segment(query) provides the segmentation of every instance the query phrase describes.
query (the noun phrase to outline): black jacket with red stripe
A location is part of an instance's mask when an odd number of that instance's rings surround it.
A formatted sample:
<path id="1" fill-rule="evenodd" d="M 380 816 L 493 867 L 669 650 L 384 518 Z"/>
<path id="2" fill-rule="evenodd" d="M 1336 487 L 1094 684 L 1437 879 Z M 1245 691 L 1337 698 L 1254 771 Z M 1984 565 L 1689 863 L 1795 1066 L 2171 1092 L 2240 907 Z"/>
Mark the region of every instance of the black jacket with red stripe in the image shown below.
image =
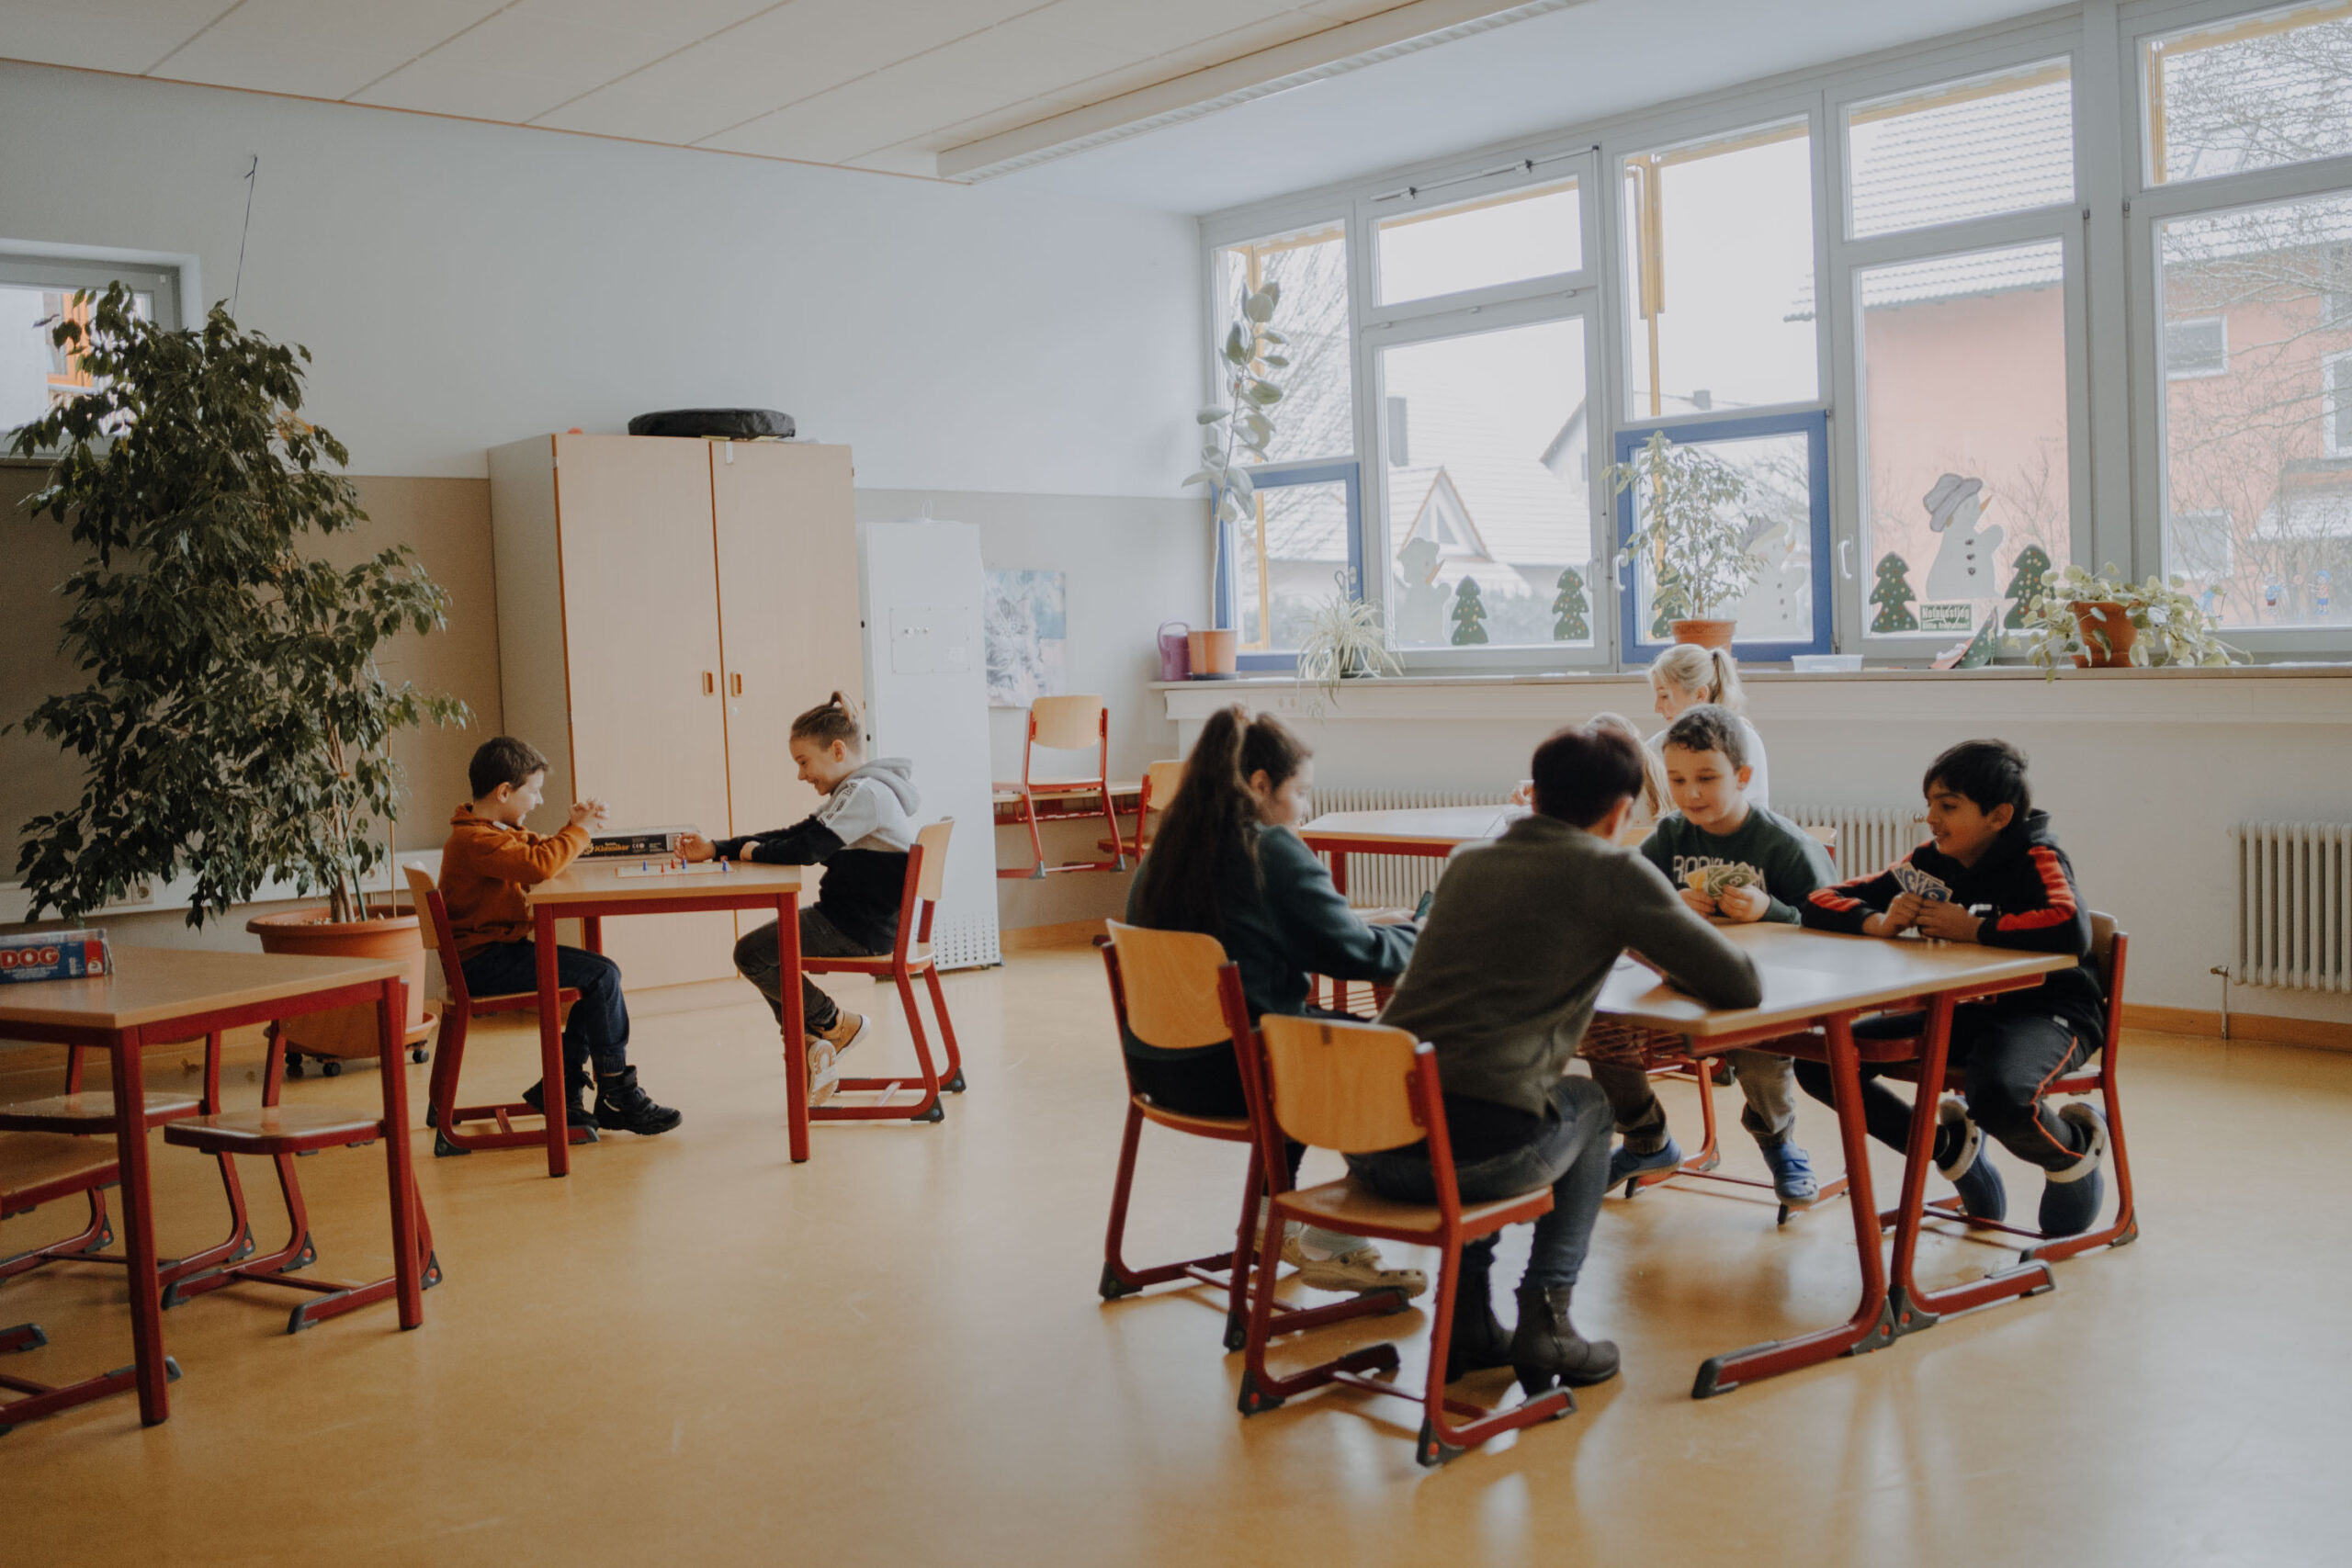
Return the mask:
<path id="1" fill-rule="evenodd" d="M 2051 835 L 2047 812 L 2036 810 L 2001 835 L 1973 866 L 1965 866 L 1926 841 L 1905 857 L 1913 867 L 1949 885 L 1954 902 L 1986 917 L 1977 938 L 1983 945 L 2067 953 L 2086 959 L 2091 944 L 2090 912 L 2076 893 L 2070 862 Z M 2000 1010 L 2054 1014 L 2094 1042 L 2103 1037 L 2105 1008 L 2096 972 L 2086 966 L 2052 973 L 2040 987 L 2003 994 L 1977 1005 Z M 1902 890 L 1891 868 L 1879 874 L 1816 889 L 1800 913 L 1805 927 L 1857 934 L 1867 918 L 1886 909 Z"/>

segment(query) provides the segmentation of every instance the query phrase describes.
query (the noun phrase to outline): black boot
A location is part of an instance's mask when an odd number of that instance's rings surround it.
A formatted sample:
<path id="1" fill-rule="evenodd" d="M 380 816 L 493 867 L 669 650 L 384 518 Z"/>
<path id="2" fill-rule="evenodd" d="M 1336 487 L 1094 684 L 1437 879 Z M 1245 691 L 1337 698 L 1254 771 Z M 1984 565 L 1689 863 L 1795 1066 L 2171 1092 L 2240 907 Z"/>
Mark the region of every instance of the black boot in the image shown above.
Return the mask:
<path id="1" fill-rule="evenodd" d="M 1617 1375 L 1619 1354 L 1613 1342 L 1586 1340 L 1574 1329 L 1569 1314 L 1573 1286 L 1549 1287 L 1521 1284 L 1517 1293 L 1519 1318 L 1509 1355 L 1521 1387 L 1531 1398 L 1546 1391 L 1556 1382 L 1574 1387 L 1601 1383 Z"/>
<path id="2" fill-rule="evenodd" d="M 568 1125 L 577 1127 L 596 1125 L 588 1108 L 586 1096 L 593 1085 L 593 1078 L 584 1066 L 567 1066 L 566 1076 Z M 534 1110 L 544 1113 L 544 1082 L 542 1078 L 523 1092 L 521 1100 Z"/>
<path id="3" fill-rule="evenodd" d="M 659 1134 L 675 1128 L 683 1120 L 681 1111 L 655 1104 L 639 1086 L 634 1065 L 598 1078 L 594 1113 L 596 1125 L 605 1130 L 627 1131 L 642 1135 Z"/>
<path id="4" fill-rule="evenodd" d="M 1446 1355 L 1445 1382 L 1453 1382 L 1473 1371 L 1512 1364 L 1512 1341 L 1494 1313 L 1489 1289 L 1490 1252 L 1474 1259 L 1466 1249 L 1462 1258 Z"/>

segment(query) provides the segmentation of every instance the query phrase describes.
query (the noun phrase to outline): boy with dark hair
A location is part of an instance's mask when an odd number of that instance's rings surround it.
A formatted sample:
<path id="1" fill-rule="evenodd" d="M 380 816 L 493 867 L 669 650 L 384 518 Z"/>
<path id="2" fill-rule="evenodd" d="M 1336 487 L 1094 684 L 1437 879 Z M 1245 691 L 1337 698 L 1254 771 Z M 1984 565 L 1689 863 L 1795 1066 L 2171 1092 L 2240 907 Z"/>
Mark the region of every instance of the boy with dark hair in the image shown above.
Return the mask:
<path id="1" fill-rule="evenodd" d="M 1514 1333 L 1506 1337 L 1488 1301 L 1494 1236 L 1464 1245 L 1447 1375 L 1510 1363 L 1531 1395 L 1557 1382 L 1589 1384 L 1614 1376 L 1619 1361 L 1614 1345 L 1583 1339 L 1569 1319 L 1570 1303 L 1605 1187 L 1609 1115 L 1605 1095 L 1588 1078 L 1564 1075 L 1589 1024 L 1597 993 L 1628 946 L 1713 1007 L 1756 1006 L 1761 991 L 1751 962 L 1679 898 L 1657 867 L 1611 842 L 1645 776 L 1638 741 L 1618 731 L 1590 727 L 1555 733 L 1533 755 L 1533 815 L 1514 823 L 1495 841 L 1463 848 L 1449 860 L 1410 961 L 1380 1020 L 1435 1045 L 1461 1197 L 1475 1203 L 1551 1187 L 1555 1205 L 1536 1222 Z M 1406 1202 L 1435 1201 L 1425 1143 L 1348 1157 L 1351 1171 L 1376 1193 Z"/>
<path id="2" fill-rule="evenodd" d="M 473 798 L 454 812 L 438 878 L 466 984 L 478 997 L 536 990 L 537 977 L 533 923 L 520 890 L 557 876 L 589 847 L 588 824 L 604 822 L 603 803 L 592 800 L 573 804 L 567 826 L 552 837 L 528 831 L 520 823 L 541 804 L 547 761 L 535 748 L 512 737 L 497 737 L 477 749 L 468 770 Z M 581 993 L 565 1024 L 566 1100 L 571 1124 L 654 1135 L 679 1125 L 682 1113 L 650 1101 L 626 1059 L 630 1029 L 617 966 L 604 955 L 563 945 L 558 949 L 558 984 Z M 522 1098 L 536 1108 L 543 1105 L 544 1083 L 526 1090 Z M 594 1060 L 596 1097 L 593 1112 L 583 1101 Z"/>
<path id="3" fill-rule="evenodd" d="M 1661 751 L 1676 814 L 1662 818 L 1639 852 L 1668 876 L 1692 911 L 1736 924 L 1765 920 L 1798 924 L 1800 905 L 1834 874 L 1821 844 L 1801 828 L 1747 799 L 1751 771 L 1744 728 L 1727 709 L 1702 704 L 1680 714 L 1662 738 Z M 1791 1058 L 1767 1051 L 1740 1050 L 1728 1056 L 1747 1102 L 1740 1122 L 1757 1139 L 1781 1203 L 1810 1204 L 1820 1193 L 1807 1151 L 1792 1142 L 1795 1081 Z M 1611 1188 L 1643 1173 L 1679 1168 L 1684 1155 L 1668 1132 L 1666 1110 L 1640 1067 L 1594 1061 L 1591 1074 L 1608 1094 L 1623 1141 L 1608 1169 Z"/>
<path id="4" fill-rule="evenodd" d="M 1922 780 L 1932 839 L 1888 871 L 1816 891 L 1802 913 L 1807 927 L 1892 937 L 1914 928 L 1928 938 L 2088 956 L 2090 915 L 2077 896 L 2070 863 L 2051 834 L 2047 814 L 2032 809 L 2024 756 L 2003 740 L 1971 740 L 1938 756 Z M 2084 965 L 2051 973 L 2041 986 L 1959 1007 L 1951 1023 L 1950 1060 L 1964 1073 L 1964 1100 L 1945 1100 L 1939 1107 L 1934 1157 L 1971 1215 L 1999 1221 L 2006 1213 L 2006 1190 L 1983 1142 L 1985 1133 L 2047 1174 L 2039 1211 L 2040 1227 L 2053 1237 L 2079 1234 L 2096 1219 L 2103 1196 L 2104 1118 L 2079 1101 L 2053 1111 L 2041 1098 L 2042 1086 L 2081 1064 L 2104 1038 L 2104 1000 L 2095 971 Z M 1915 1111 L 1883 1085 L 1868 1080 L 1863 1093 L 1869 1130 L 1883 1142 L 1905 1149 Z M 1866 1021 L 1855 1033 L 1898 1039 L 1920 1032 L 1922 1017 L 1911 1015 Z M 1826 1068 L 1800 1063 L 1798 1079 L 1815 1099 L 1832 1099 Z"/>

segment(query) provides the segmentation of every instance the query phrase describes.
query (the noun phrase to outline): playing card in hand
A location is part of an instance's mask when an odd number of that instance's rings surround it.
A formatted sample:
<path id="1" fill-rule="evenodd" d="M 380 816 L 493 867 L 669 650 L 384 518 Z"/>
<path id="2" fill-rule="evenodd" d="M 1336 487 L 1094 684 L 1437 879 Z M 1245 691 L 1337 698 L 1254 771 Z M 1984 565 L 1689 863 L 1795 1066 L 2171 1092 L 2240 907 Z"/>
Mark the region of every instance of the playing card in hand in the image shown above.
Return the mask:
<path id="1" fill-rule="evenodd" d="M 1943 902 L 1951 900 L 1950 886 L 1935 875 L 1920 871 L 1907 861 L 1898 863 L 1891 869 L 1903 892 L 1915 895 L 1928 902 Z"/>
<path id="2" fill-rule="evenodd" d="M 1731 888 L 1758 886 L 1760 880 L 1752 868 L 1743 864 L 1716 864 L 1686 870 L 1684 880 L 1686 886 L 1711 899 L 1719 899 Z"/>

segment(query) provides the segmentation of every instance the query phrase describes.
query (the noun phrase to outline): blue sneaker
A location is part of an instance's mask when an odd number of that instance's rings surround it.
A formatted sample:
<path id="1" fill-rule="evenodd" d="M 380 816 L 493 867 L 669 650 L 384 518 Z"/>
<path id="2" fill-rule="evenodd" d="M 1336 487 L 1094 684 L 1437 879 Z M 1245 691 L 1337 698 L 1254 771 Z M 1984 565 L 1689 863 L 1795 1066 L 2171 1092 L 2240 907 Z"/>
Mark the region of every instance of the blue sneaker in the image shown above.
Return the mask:
<path id="1" fill-rule="evenodd" d="M 2083 1127 L 2087 1134 L 2086 1150 L 2072 1168 L 2049 1173 L 2039 1208 L 2039 1224 L 2047 1236 L 2056 1238 L 2078 1235 L 2091 1226 L 2099 1213 L 2105 1193 L 2102 1168 L 2109 1134 L 2102 1115 L 2087 1104 L 2074 1101 L 2058 1111 L 2061 1121 Z"/>
<path id="2" fill-rule="evenodd" d="M 1939 1162 L 1939 1170 L 1954 1184 L 1965 1214 L 1998 1222 L 2006 1216 L 2006 1191 L 2003 1180 L 1989 1156 L 1989 1148 L 1979 1125 L 1967 1116 L 1963 1103 L 1956 1099 L 1945 1099 L 1939 1107 L 1939 1122 L 1944 1125 L 1958 1124 L 1960 1131 L 1959 1147 L 1950 1162 Z"/>
<path id="3" fill-rule="evenodd" d="M 1630 1151 L 1621 1143 L 1611 1154 L 1608 1168 L 1607 1187 L 1614 1188 L 1642 1175 L 1676 1168 L 1683 1163 L 1683 1155 L 1675 1140 L 1670 1135 L 1661 1149 L 1650 1154 L 1638 1154 Z"/>
<path id="4" fill-rule="evenodd" d="M 1807 1151 L 1784 1139 L 1780 1145 L 1761 1145 L 1761 1153 L 1771 1172 L 1776 1197 L 1783 1205 L 1803 1206 L 1815 1202 L 1819 1196 L 1819 1185 L 1812 1168 Z"/>

